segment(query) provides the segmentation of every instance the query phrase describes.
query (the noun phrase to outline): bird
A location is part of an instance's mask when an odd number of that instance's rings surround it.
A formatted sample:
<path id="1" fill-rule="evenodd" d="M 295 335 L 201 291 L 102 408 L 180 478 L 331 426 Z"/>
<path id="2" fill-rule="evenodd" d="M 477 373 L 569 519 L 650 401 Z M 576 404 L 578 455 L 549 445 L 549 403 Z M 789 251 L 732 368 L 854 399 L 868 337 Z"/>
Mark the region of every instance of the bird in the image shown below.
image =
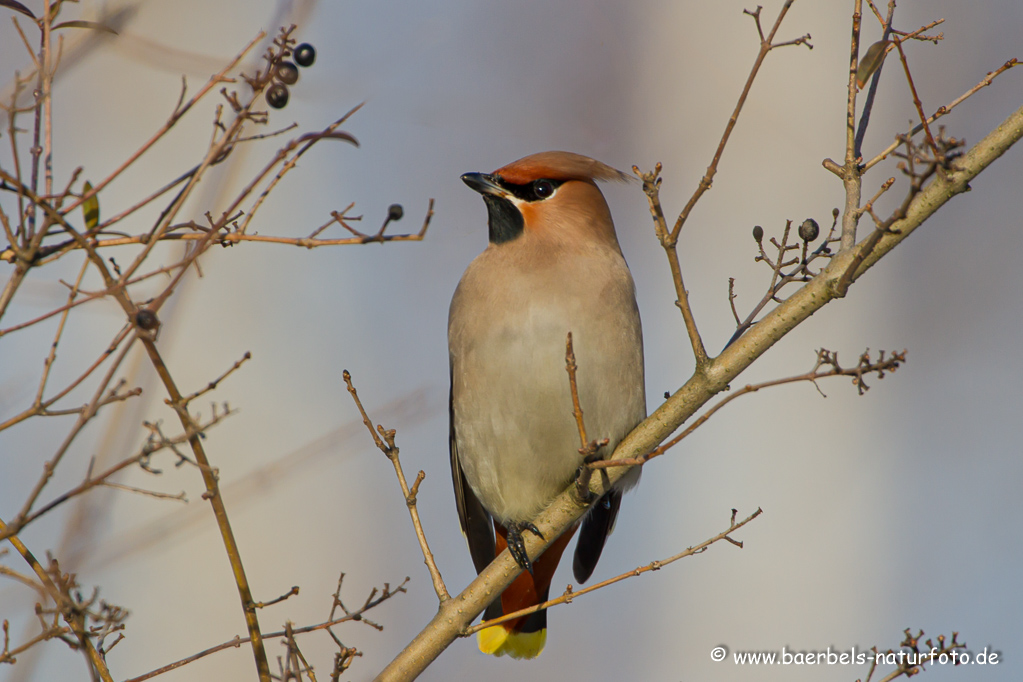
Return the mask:
<path id="1" fill-rule="evenodd" d="M 566 337 L 571 331 L 577 363 L 577 388 L 588 437 L 609 440 L 602 452 L 609 453 L 646 415 L 642 330 L 634 282 L 619 245 L 609 207 L 596 181 L 629 181 L 628 175 L 589 157 L 561 150 L 528 155 L 491 173 L 465 173 L 460 179 L 481 195 L 487 208 L 489 245 L 468 266 L 455 291 L 449 308 L 450 408 L 450 461 L 458 516 L 477 574 L 507 547 L 523 571 L 484 613 L 485 621 L 547 600 L 555 568 L 575 531 L 579 533 L 572 569 L 580 584 L 590 578 L 617 517 L 624 491 L 639 482 L 637 467 L 598 500 L 585 517 L 531 562 L 524 548 L 523 532 L 541 533 L 531 522 L 576 476 L 583 461 L 566 366 Z M 546 610 L 479 630 L 476 643 L 484 654 L 535 659 L 546 645 Z"/>

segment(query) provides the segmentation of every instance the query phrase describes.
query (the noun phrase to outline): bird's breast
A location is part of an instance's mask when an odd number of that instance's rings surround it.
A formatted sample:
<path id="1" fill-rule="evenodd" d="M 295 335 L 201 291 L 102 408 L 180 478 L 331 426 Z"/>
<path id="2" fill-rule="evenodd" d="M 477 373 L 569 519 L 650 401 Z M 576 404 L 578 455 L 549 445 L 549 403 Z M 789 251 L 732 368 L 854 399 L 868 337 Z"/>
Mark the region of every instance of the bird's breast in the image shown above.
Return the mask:
<path id="1" fill-rule="evenodd" d="M 571 331 L 578 366 L 577 383 L 589 439 L 609 438 L 611 449 L 645 414 L 641 328 L 631 279 L 620 254 L 602 254 L 551 268 L 469 267 L 453 299 L 449 330 L 452 371 L 452 406 L 459 461 L 469 483 L 484 506 L 501 522 L 530 520 L 566 486 L 581 462 L 580 445 L 565 362 L 566 335 Z"/>

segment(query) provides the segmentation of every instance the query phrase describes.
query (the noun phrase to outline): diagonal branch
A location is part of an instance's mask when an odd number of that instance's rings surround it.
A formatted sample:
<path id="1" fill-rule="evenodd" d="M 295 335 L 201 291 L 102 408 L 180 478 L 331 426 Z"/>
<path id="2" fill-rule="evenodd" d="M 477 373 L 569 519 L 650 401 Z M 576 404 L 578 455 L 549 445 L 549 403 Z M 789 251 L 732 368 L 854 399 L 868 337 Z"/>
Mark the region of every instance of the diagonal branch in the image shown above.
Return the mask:
<path id="1" fill-rule="evenodd" d="M 790 331 L 837 297 L 835 286 L 853 259 L 853 253 L 843 252 L 836 255 L 822 273 L 783 302 L 694 376 L 619 443 L 611 459 L 637 457 L 653 449 L 718 393 L 722 391 L 750 365 Z M 493 596 L 510 585 L 521 569 L 506 550 L 480 573 L 470 585 L 442 605 L 436 615 L 401 653 L 377 676 L 377 680 L 410 680 L 417 676 L 469 627 Z M 857 279 L 953 197 L 967 190 L 969 182 L 1023 137 L 1023 110 L 1023 106 L 961 158 L 947 177 L 937 177 L 914 198 L 903 218 L 894 224 L 856 269 L 853 280 Z M 533 522 L 545 538 L 557 538 L 589 508 L 579 502 L 573 484 L 550 504 Z M 601 496 L 626 473 L 623 468 L 608 469 L 608 477 L 593 477 L 590 490 Z M 536 557 L 546 548 L 548 541 L 528 534 L 524 539 L 529 557 Z"/>

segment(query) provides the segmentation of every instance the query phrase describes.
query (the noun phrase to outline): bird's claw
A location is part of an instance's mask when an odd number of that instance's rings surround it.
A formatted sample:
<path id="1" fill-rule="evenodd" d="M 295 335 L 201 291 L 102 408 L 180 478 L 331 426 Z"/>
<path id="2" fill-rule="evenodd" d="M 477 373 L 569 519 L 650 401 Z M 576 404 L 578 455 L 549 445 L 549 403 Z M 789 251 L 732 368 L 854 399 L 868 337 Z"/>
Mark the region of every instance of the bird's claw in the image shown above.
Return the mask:
<path id="1" fill-rule="evenodd" d="M 576 475 L 576 491 L 580 501 L 584 504 L 590 504 L 598 497 L 589 489 L 590 481 L 594 470 L 587 465 L 593 462 L 600 461 L 604 459 L 603 455 L 600 449 L 608 443 L 607 438 L 602 441 L 592 441 L 589 447 L 579 450 L 584 456 L 583 462 L 577 470 Z"/>
<path id="2" fill-rule="evenodd" d="M 527 530 L 543 540 L 544 536 L 536 526 L 530 522 L 518 522 L 510 524 L 507 528 L 507 536 L 506 538 L 509 551 L 519 566 L 531 574 L 533 573 L 533 567 L 526 550 L 522 533 Z"/>

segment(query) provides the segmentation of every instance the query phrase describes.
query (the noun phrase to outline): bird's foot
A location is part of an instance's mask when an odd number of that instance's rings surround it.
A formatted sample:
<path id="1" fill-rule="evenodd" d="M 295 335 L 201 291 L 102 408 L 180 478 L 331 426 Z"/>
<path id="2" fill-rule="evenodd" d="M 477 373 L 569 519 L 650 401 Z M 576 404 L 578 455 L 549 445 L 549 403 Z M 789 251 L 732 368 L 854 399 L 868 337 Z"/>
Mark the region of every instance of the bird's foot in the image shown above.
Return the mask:
<path id="1" fill-rule="evenodd" d="M 507 526 L 507 537 L 506 537 L 508 548 L 511 554 L 520 567 L 532 574 L 533 570 L 532 563 L 529 558 L 522 535 L 523 531 L 529 531 L 541 539 L 545 539 L 543 535 L 535 525 L 529 522 L 513 522 Z"/>

